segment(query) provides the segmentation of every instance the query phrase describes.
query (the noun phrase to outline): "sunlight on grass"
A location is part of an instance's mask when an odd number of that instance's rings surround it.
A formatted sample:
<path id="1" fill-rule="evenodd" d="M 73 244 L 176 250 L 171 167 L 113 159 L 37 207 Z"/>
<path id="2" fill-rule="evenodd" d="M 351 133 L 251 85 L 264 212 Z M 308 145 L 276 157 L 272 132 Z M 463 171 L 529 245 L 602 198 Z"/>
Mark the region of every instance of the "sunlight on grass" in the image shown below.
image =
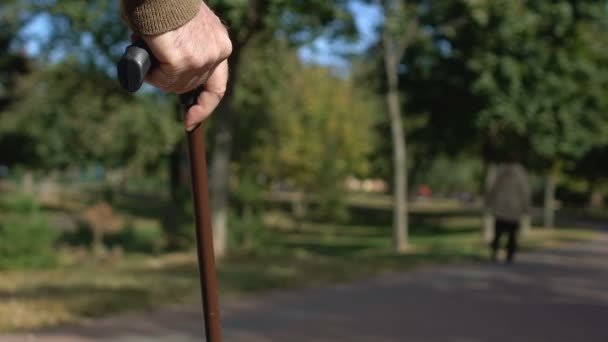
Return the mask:
<path id="1" fill-rule="evenodd" d="M 235 254 L 220 263 L 218 273 L 223 297 L 282 288 L 294 288 L 349 281 L 381 274 L 400 271 L 423 265 L 484 260 L 488 257 L 487 245 L 480 239 L 479 218 L 474 216 L 429 218 L 421 221 L 412 228 L 411 243 L 408 252 L 399 254 L 392 252 L 391 227 L 379 225 L 304 223 L 297 229 L 281 230 L 273 229 L 267 247 L 256 253 Z M 130 254 L 112 261 L 97 262 L 88 258 L 75 258 L 72 253 L 63 252 L 59 266 L 46 270 L 0 272 L 0 332 L 24 331 L 63 324 L 80 322 L 87 319 L 125 311 L 141 310 L 161 306 L 199 303 L 199 292 L 195 253 L 164 254 L 156 257 Z M 525 249 L 548 246 L 567 241 L 577 241 L 592 238 L 594 233 L 575 229 L 561 229 L 552 231 L 535 230 L 523 243 Z"/>
<path id="2" fill-rule="evenodd" d="M 0 273 L 0 331 L 21 330 L 55 325 L 122 311 L 143 309 L 161 304 L 179 303 L 188 297 L 184 295 L 196 293 L 198 279 L 195 266 L 195 258 L 188 256 L 180 257 L 181 261 L 177 264 L 172 260 L 176 256 L 169 256 L 156 259 L 157 263 L 138 257 L 130 257 L 115 263 L 94 263 L 64 265 L 47 271 L 25 271 Z"/>

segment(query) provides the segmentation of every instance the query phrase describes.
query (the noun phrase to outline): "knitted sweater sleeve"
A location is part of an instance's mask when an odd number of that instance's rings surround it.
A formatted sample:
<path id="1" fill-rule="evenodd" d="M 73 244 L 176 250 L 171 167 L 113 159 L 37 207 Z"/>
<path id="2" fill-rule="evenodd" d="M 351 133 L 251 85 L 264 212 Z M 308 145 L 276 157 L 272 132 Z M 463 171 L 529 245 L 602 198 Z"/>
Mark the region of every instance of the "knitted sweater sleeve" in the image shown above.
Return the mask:
<path id="1" fill-rule="evenodd" d="M 149 36 L 161 34 L 175 29 L 189 22 L 198 12 L 201 6 L 202 0 L 121 0 L 121 13 L 124 20 L 136 34 Z"/>

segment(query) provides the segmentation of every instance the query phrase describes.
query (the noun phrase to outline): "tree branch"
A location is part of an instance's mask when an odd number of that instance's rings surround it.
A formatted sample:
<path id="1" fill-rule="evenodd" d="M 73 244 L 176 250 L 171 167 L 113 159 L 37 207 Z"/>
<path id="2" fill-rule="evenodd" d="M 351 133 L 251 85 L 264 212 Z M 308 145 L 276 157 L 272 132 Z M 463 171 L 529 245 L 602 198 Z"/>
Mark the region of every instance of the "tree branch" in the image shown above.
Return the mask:
<path id="1" fill-rule="evenodd" d="M 245 46 L 254 35 L 264 29 L 264 25 L 263 18 L 266 13 L 268 9 L 269 1 L 265 0 L 250 0 L 248 8 L 245 15 L 243 19 L 243 29 L 241 30 L 237 44 L 240 46 Z"/>
<path id="2" fill-rule="evenodd" d="M 417 36 L 419 32 L 419 19 L 416 15 L 412 16 L 411 20 L 408 20 L 408 24 L 405 33 L 400 40 L 389 36 L 394 34 L 390 30 L 391 25 L 389 24 L 395 19 L 400 19 L 398 18 L 394 18 L 394 13 L 398 11 L 392 6 L 389 0 L 380 0 L 380 4 L 383 9 L 385 18 L 385 24 L 383 36 L 383 40 L 384 44 L 388 44 L 396 42 L 392 48 L 392 53 L 394 58 L 398 63 L 402 59 L 406 51 Z M 407 19 L 407 11 L 404 15 L 405 19 Z"/>
<path id="3" fill-rule="evenodd" d="M 397 47 L 395 52 L 397 59 L 397 61 L 401 61 L 405 53 L 413 41 L 414 41 L 418 34 L 419 28 L 419 20 L 417 17 L 411 19 L 408 24 L 405 35 L 403 36 L 401 40 L 397 42 Z"/>

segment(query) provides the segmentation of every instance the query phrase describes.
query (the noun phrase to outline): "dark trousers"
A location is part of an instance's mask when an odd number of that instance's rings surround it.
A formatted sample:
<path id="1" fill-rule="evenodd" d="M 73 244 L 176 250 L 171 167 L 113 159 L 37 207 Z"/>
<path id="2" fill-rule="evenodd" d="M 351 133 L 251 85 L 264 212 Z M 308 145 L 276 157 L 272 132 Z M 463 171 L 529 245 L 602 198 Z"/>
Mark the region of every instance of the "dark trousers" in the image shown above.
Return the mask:
<path id="1" fill-rule="evenodd" d="M 507 253 L 507 261 L 512 263 L 517 247 L 517 235 L 519 226 L 519 222 L 515 222 L 507 220 L 499 219 L 497 218 L 495 222 L 495 234 L 494 239 L 491 246 L 493 253 L 493 260 L 496 260 L 497 254 L 500 244 L 501 237 L 504 233 L 508 234 Z"/>

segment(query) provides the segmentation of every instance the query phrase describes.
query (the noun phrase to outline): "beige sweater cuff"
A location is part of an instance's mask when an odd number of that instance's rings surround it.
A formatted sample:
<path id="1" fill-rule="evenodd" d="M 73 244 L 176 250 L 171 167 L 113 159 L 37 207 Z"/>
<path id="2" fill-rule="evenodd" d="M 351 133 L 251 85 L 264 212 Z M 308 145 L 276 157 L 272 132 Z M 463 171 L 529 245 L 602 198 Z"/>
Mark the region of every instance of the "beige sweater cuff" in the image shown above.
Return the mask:
<path id="1" fill-rule="evenodd" d="M 121 0 L 122 4 L 121 8 L 122 16 L 134 33 L 148 36 L 161 34 L 175 29 L 189 22 L 198 12 L 201 6 L 202 0 Z"/>

